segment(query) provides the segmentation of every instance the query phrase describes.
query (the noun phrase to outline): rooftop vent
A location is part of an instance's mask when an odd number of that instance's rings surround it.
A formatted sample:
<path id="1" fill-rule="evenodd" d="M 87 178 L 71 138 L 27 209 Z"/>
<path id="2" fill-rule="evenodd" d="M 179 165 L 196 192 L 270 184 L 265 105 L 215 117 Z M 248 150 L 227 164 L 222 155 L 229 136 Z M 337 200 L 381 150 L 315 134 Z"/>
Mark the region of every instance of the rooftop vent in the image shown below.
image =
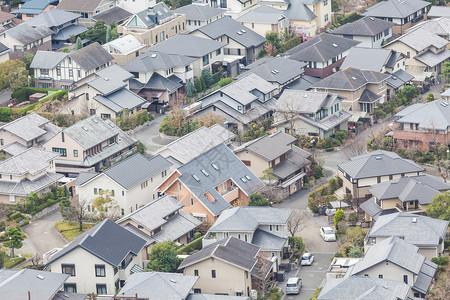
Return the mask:
<path id="1" fill-rule="evenodd" d="M 440 104 L 444 107 L 447 107 L 448 106 L 448 102 L 443 102 Z"/>
<path id="2" fill-rule="evenodd" d="M 242 29 L 241 31 L 242 33 L 246 33 L 246 30 Z"/>
<path id="3" fill-rule="evenodd" d="M 274 69 L 273 71 L 272 69 L 271 73 L 275 75 L 277 74 Z"/>
<path id="4" fill-rule="evenodd" d="M 86 131 L 88 131 L 88 128 L 84 126 L 82 126 L 82 129 Z"/>
<path id="5" fill-rule="evenodd" d="M 112 128 L 115 128 L 115 125 L 112 123 L 107 124 Z"/>
<path id="6" fill-rule="evenodd" d="M 109 78 L 104 78 L 105 81 L 109 81 Z"/>
<path id="7" fill-rule="evenodd" d="M 62 295 L 66 298 L 70 298 L 71 297 L 67 294 L 64 294 Z"/>
<path id="8" fill-rule="evenodd" d="M 376 156 L 376 160 L 381 160 L 382 158 L 380 156 Z"/>
<path id="9" fill-rule="evenodd" d="M 95 123 L 98 123 L 98 119 L 95 118 L 91 120 Z"/>
<path id="10" fill-rule="evenodd" d="M 238 31 L 237 33 L 238 35 L 242 35 L 242 32 Z"/>
<path id="11" fill-rule="evenodd" d="M 37 278 L 41 280 L 44 280 L 44 276 L 40 275 L 37 275 Z"/>
<path id="12" fill-rule="evenodd" d="M 370 20 L 374 21 L 374 18 L 373 17 L 369 17 Z"/>
<path id="13" fill-rule="evenodd" d="M 397 77 L 396 76 L 392 76 L 393 80 L 397 80 Z"/>
<path id="14" fill-rule="evenodd" d="M 332 46 L 336 48 L 338 47 L 338 45 L 333 43 Z"/>
<path id="15" fill-rule="evenodd" d="M 198 182 L 200 182 L 200 178 L 199 180 L 198 176 L 196 176 L 195 174 L 191 176 Z"/>
<path id="16" fill-rule="evenodd" d="M 174 283 L 178 282 L 176 280 L 172 279 L 170 279 L 170 282 Z"/>
<path id="17" fill-rule="evenodd" d="M 352 77 L 353 80 L 356 80 L 356 77 Z"/>
<path id="18" fill-rule="evenodd" d="M 244 177 L 242 177 L 241 180 L 242 182 L 246 183 L 248 180 Z"/>
<path id="19" fill-rule="evenodd" d="M 209 175 L 206 170 L 202 169 L 201 171 L 207 178 Z"/>
<path id="20" fill-rule="evenodd" d="M 152 55 L 151 53 L 151 58 L 156 58 L 157 56 L 156 52 L 155 54 L 154 52 Z"/>
<path id="21" fill-rule="evenodd" d="M 412 219 L 412 223 L 417 223 L 417 218 L 415 217 L 413 218 Z"/>
<path id="22" fill-rule="evenodd" d="M 217 164 L 213 163 L 211 165 L 217 172 L 219 169 L 219 168 Z"/>
<path id="23" fill-rule="evenodd" d="M 245 177 L 249 182 L 251 179 L 252 178 L 248 175 L 246 175 Z"/>
<path id="24" fill-rule="evenodd" d="M 308 94 L 304 94 L 304 96 L 302 97 L 307 98 L 308 96 Z"/>
<path id="25" fill-rule="evenodd" d="M 274 69 L 274 70 L 278 75 L 279 71 L 278 70 Z"/>

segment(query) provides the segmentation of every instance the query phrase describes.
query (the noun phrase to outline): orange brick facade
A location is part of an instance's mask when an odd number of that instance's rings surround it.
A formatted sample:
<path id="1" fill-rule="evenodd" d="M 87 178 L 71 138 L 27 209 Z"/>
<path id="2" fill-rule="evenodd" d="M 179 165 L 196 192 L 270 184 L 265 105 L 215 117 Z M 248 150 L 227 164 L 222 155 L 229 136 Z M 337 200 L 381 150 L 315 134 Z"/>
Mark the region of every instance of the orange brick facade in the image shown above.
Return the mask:
<path id="1" fill-rule="evenodd" d="M 429 133 L 423 132 L 415 131 L 393 130 L 393 137 L 397 148 L 404 148 L 419 147 L 423 151 L 430 151 L 430 143 L 437 143 L 440 145 L 448 145 L 449 143 L 450 137 L 448 133 L 436 134 Z"/>

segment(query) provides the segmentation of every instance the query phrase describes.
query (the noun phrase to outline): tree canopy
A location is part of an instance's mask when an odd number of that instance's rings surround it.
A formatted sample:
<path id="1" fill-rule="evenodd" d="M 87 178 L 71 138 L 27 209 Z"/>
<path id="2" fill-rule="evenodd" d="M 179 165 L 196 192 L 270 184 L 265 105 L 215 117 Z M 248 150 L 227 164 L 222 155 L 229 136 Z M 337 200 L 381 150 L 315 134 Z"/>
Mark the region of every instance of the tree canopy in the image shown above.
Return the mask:
<path id="1" fill-rule="evenodd" d="M 0 90 L 9 89 L 13 91 L 17 90 L 28 84 L 28 77 L 29 73 L 26 67 L 26 62 L 19 60 L 9 60 L 0 64 Z"/>
<path id="2" fill-rule="evenodd" d="M 446 220 L 450 220 L 450 193 L 448 192 L 443 193 L 445 194 L 438 194 L 433 197 L 433 201 L 428 206 L 426 210 L 426 212 L 427 216 L 438 219 Z"/>
<path id="3" fill-rule="evenodd" d="M 172 241 L 167 241 L 159 243 L 152 247 L 150 255 L 150 260 L 147 266 L 148 269 L 152 271 L 165 272 L 172 272 L 176 271 L 178 264 L 177 252 L 177 248 L 176 244 Z"/>
<path id="4" fill-rule="evenodd" d="M 22 247 L 23 245 L 22 241 L 23 241 L 25 237 L 23 233 L 18 228 L 14 227 L 11 227 L 6 231 L 5 235 L 8 241 L 4 243 L 5 246 L 11 248 L 13 252 L 13 256 L 14 254 L 14 249 L 18 249 Z"/>
<path id="5" fill-rule="evenodd" d="M 255 193 L 250 195 L 250 200 L 248 206 L 268 206 L 268 199 L 264 197 L 260 194 L 255 194 Z"/>

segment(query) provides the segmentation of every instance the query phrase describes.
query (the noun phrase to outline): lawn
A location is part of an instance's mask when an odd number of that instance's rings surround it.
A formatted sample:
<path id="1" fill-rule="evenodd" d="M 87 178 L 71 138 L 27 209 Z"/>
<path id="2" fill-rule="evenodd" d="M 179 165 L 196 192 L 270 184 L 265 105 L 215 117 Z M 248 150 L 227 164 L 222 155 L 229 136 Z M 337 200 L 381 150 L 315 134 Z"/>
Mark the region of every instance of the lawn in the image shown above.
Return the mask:
<path id="1" fill-rule="evenodd" d="M 56 230 L 59 232 L 70 242 L 76 237 L 87 229 L 87 228 L 92 225 L 87 224 L 83 224 L 83 231 L 79 232 L 79 225 L 78 223 L 64 222 L 57 222 L 55 225 Z"/>
<path id="2" fill-rule="evenodd" d="M 8 269 L 12 268 L 26 260 L 26 258 L 24 257 L 16 257 L 12 259 L 7 255 L 5 253 L 4 258 L 4 267 Z"/>

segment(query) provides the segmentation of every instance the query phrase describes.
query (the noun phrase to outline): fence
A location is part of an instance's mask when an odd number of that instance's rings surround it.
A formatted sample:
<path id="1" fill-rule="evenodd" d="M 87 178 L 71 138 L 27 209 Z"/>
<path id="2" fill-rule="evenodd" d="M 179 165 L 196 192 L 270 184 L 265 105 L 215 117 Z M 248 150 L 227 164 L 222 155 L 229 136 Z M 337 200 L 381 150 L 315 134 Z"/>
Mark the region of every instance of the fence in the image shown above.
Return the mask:
<path id="1" fill-rule="evenodd" d="M 126 131 L 126 134 L 131 135 L 132 135 L 149 126 L 155 122 L 155 120 L 150 120 L 152 121 L 149 121 L 141 125 L 140 125 L 133 129 Z"/>
<path id="2" fill-rule="evenodd" d="M 28 214 L 24 214 L 28 219 L 32 219 L 35 220 L 47 215 L 59 209 L 59 203 L 57 203 L 45 208 L 41 211 L 33 215 Z"/>

